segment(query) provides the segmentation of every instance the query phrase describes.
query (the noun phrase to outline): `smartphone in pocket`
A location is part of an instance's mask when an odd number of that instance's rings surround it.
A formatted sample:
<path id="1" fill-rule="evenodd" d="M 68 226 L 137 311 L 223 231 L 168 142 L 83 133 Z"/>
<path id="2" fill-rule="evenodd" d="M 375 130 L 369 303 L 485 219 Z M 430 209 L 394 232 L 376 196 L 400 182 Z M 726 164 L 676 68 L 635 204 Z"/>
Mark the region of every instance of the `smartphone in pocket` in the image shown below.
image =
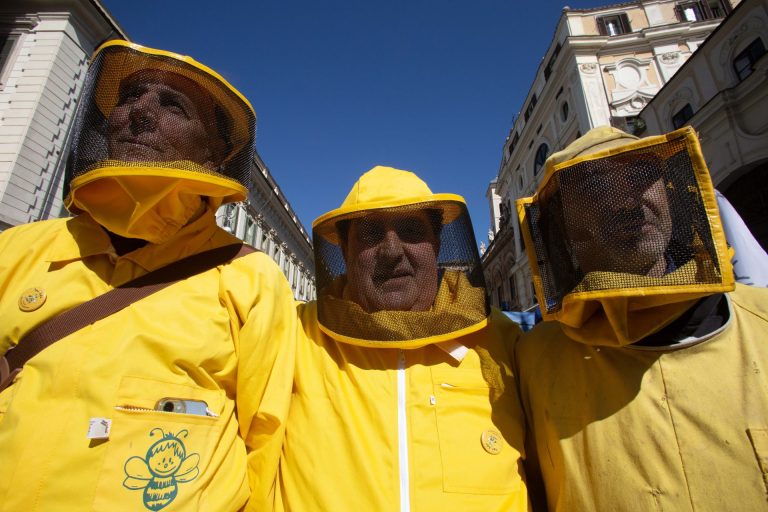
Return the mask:
<path id="1" fill-rule="evenodd" d="M 208 408 L 206 401 L 198 400 L 166 397 L 156 401 L 155 410 L 172 413 L 197 415 L 206 416 L 215 416 Z"/>

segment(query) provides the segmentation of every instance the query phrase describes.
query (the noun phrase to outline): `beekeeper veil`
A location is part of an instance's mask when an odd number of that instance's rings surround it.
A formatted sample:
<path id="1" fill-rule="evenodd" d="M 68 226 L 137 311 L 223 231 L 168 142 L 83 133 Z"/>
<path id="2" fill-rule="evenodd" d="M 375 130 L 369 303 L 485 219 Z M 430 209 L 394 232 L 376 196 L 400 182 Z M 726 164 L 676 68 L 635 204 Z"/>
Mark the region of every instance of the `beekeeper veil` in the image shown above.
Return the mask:
<path id="1" fill-rule="evenodd" d="M 124 41 L 109 41 L 96 50 L 89 68 L 75 119 L 65 182 L 65 205 L 73 213 L 87 212 L 104 227 L 119 235 L 160 243 L 176 233 L 206 201 L 215 209 L 223 203 L 246 198 L 250 163 L 254 153 L 255 113 L 247 100 L 217 73 L 189 57 L 144 47 Z"/>
<path id="2" fill-rule="evenodd" d="M 610 127 L 598 127 L 547 160 L 543 179 L 535 196 L 518 200 L 517 205 L 539 303 L 544 319 L 559 321 L 569 336 L 585 343 L 604 345 L 624 345 L 636 342 L 672 322 L 703 296 L 734 289 L 732 270 L 711 181 L 695 132 L 689 127 L 664 135 L 640 139 Z"/>
<path id="3" fill-rule="evenodd" d="M 315 254 L 318 296 L 318 318 L 321 329 L 334 339 L 358 345 L 414 348 L 454 338 L 480 329 L 487 324 L 488 310 L 482 270 L 471 224 L 463 197 L 452 194 L 433 194 L 426 184 L 413 173 L 386 167 L 376 167 L 363 175 L 355 184 L 341 207 L 318 218 L 313 224 L 313 241 Z"/>

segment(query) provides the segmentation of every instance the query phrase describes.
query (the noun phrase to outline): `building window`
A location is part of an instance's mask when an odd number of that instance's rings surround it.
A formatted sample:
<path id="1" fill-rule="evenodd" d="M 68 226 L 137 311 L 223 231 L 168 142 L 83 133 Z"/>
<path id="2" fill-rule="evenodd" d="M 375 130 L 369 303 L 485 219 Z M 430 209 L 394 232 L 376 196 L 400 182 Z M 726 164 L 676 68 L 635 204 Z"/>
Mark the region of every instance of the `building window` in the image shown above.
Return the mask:
<path id="1" fill-rule="evenodd" d="M 596 21 L 597 21 L 598 30 L 601 35 L 615 36 L 631 32 L 631 27 L 627 15 L 621 12 L 620 14 L 598 17 Z"/>
<path id="2" fill-rule="evenodd" d="M 732 63 L 740 82 L 752 74 L 754 68 L 754 64 L 759 60 L 761 56 L 765 54 L 765 47 L 763 41 L 759 38 L 757 38 L 751 42 L 748 47 L 737 55 Z"/>
<path id="3" fill-rule="evenodd" d="M 569 114 L 569 106 L 568 102 L 564 102 L 561 107 L 560 112 L 560 117 L 562 122 L 563 122 L 567 121 Z"/>
<path id="4" fill-rule="evenodd" d="M 532 113 L 535 106 L 537 102 L 537 98 L 536 94 L 534 94 L 528 106 L 525 111 L 524 116 L 524 120 L 527 122 L 529 118 Z"/>
<path id="5" fill-rule="evenodd" d="M 547 81 L 551 75 L 552 69 L 561 49 L 561 45 L 562 44 L 558 43 L 555 48 L 549 60 L 547 65 L 544 70 L 544 77 Z"/>
<path id="6" fill-rule="evenodd" d="M 634 135 L 638 135 L 642 134 L 645 128 L 645 124 L 643 120 L 638 116 L 625 116 L 626 130 L 627 132 Z"/>
<path id="7" fill-rule="evenodd" d="M 705 19 L 698 1 L 689 3 L 679 4 L 676 8 L 679 21 L 684 22 L 693 22 Z"/>
<path id="8" fill-rule="evenodd" d="M 537 175 L 538 172 L 544 164 L 549 154 L 549 148 L 546 143 L 542 143 L 538 148 L 536 152 L 534 163 L 534 175 Z"/>
<path id="9" fill-rule="evenodd" d="M 511 211 L 507 203 L 501 202 L 499 206 L 500 211 L 499 218 L 499 231 L 506 227 L 510 220 L 511 216 Z"/>
<path id="10" fill-rule="evenodd" d="M 516 285 L 515 276 L 511 275 L 509 278 L 510 300 L 510 306 L 514 308 L 517 304 L 516 295 Z"/>
<path id="11" fill-rule="evenodd" d="M 703 4 L 708 7 L 713 17 L 717 18 L 724 17 L 732 11 L 731 6 L 729 0 L 709 0 Z"/>
<path id="12" fill-rule="evenodd" d="M 613 116 L 610 120 L 611 126 L 621 129 L 621 130 L 631 134 L 638 134 L 639 132 L 635 131 L 640 129 L 638 123 L 641 123 L 639 116 Z"/>
<path id="13" fill-rule="evenodd" d="M 508 151 L 508 155 L 511 156 L 519 140 L 519 134 L 516 132 L 509 146 Z"/>
<path id="14" fill-rule="evenodd" d="M 693 117 L 694 113 L 692 108 L 690 104 L 686 104 L 685 106 L 674 114 L 672 118 L 672 123 L 675 130 L 687 124 L 689 120 Z"/>
<path id="15" fill-rule="evenodd" d="M 249 244 L 254 245 L 255 241 L 256 222 L 249 216 L 247 216 L 246 225 L 246 230 L 244 238 L 244 241 Z"/>
<path id="16" fill-rule="evenodd" d="M 4 86 L 11 71 L 14 54 L 14 49 L 19 38 L 18 34 L 0 33 L 0 91 Z"/>
<path id="17" fill-rule="evenodd" d="M 676 16 L 680 22 L 693 22 L 724 17 L 731 9 L 728 0 L 700 0 L 681 3 L 675 6 Z"/>
<path id="18" fill-rule="evenodd" d="M 501 285 L 497 287 L 497 291 L 498 307 L 503 310 L 503 289 Z"/>

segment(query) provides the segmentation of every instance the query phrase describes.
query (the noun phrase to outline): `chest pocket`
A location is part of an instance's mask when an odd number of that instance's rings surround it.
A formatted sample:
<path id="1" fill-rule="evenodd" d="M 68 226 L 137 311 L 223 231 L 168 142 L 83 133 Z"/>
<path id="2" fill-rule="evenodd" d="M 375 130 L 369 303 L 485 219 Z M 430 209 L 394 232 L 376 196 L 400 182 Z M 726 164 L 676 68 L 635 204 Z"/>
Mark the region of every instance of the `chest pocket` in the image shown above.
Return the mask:
<path id="1" fill-rule="evenodd" d="M 234 474 L 245 474 L 244 449 L 242 457 L 228 460 L 226 451 L 236 436 L 236 425 L 233 420 L 233 405 L 222 390 L 211 390 L 136 377 L 123 377 L 115 406 L 110 412 L 112 423 L 108 441 L 91 440 L 92 448 L 104 443 L 106 451 L 93 510 L 106 510 L 120 508 L 135 510 L 157 510 L 173 504 L 175 510 L 204 510 L 206 489 L 220 464 L 225 463 L 238 467 L 226 468 Z M 204 402 L 212 415 L 193 414 L 155 410 L 156 402 L 165 398 Z M 233 479 L 224 486 L 229 486 L 230 496 L 234 501 L 243 483 Z"/>
<path id="2" fill-rule="evenodd" d="M 491 407 L 491 390 L 478 369 L 432 369 L 432 380 L 435 399 L 435 409 L 443 474 L 443 488 L 444 492 L 479 494 L 505 494 L 517 491 L 522 484 L 519 467 L 522 448 L 522 429 L 521 418 L 511 416 L 515 408 L 505 407 L 504 399 L 499 400 Z"/>

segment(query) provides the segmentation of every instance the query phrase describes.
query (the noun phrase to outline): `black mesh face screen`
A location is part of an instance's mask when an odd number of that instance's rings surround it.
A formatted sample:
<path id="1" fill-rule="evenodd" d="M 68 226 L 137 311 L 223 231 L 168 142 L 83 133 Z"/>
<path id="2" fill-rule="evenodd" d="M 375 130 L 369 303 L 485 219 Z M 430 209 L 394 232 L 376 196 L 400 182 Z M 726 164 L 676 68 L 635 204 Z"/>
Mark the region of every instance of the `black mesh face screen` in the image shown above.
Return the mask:
<path id="1" fill-rule="evenodd" d="M 648 286 L 648 278 L 662 278 L 665 286 L 717 282 L 718 261 L 710 227 L 693 164 L 684 140 L 672 140 L 665 143 L 625 152 L 614 156 L 584 161 L 559 169 L 539 193 L 539 200 L 526 206 L 528 225 L 533 241 L 544 294 L 543 308 L 550 313 L 558 310 L 564 296 L 569 293 L 599 290 L 634 289 Z M 694 259 L 715 271 L 709 274 L 700 272 L 700 265 L 686 265 Z"/>
<path id="2" fill-rule="evenodd" d="M 73 138 L 67 163 L 66 196 L 72 179 L 96 169 L 115 167 L 158 167 L 208 174 L 231 179 L 248 188 L 249 183 L 249 168 L 254 149 L 255 116 L 250 108 L 237 94 L 218 79 L 193 65 L 170 56 L 149 54 L 124 46 L 109 46 L 100 51 L 90 66 L 73 128 Z"/>
<path id="3" fill-rule="evenodd" d="M 400 325 L 418 317 L 417 325 L 406 330 L 409 337 L 427 337 L 464 328 L 483 320 L 488 314 L 483 276 L 472 228 L 465 205 L 459 202 L 442 201 L 357 212 L 325 221 L 335 225 L 335 240 L 328 240 L 318 233 L 318 225 L 313 235 L 315 251 L 320 322 L 337 332 L 355 338 L 395 341 L 405 336 Z M 376 316 L 383 323 L 378 327 L 363 323 L 346 309 L 351 305 L 362 313 Z M 426 316 L 429 311 L 441 311 L 441 314 Z"/>

